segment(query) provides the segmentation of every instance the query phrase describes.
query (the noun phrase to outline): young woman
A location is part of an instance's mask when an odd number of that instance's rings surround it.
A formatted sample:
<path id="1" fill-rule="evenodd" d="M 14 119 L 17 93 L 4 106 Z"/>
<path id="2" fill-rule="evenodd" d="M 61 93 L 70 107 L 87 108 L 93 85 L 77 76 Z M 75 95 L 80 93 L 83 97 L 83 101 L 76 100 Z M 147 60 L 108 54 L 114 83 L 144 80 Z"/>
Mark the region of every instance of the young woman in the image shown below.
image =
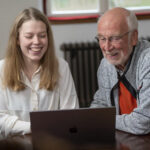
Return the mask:
<path id="1" fill-rule="evenodd" d="M 31 132 L 30 125 L 30 121 L 29 112 L 32 111 L 45 110 L 68 109 L 74 109 L 79 107 L 78 103 L 78 99 L 76 93 L 73 80 L 67 63 L 62 59 L 55 56 L 53 39 L 52 32 L 49 22 L 46 16 L 38 10 L 34 8 L 29 8 L 20 13 L 18 17 L 16 18 L 9 37 L 7 52 L 5 59 L 0 61 L 0 131 L 1 135 L 5 136 L 17 134 L 27 134 Z"/>

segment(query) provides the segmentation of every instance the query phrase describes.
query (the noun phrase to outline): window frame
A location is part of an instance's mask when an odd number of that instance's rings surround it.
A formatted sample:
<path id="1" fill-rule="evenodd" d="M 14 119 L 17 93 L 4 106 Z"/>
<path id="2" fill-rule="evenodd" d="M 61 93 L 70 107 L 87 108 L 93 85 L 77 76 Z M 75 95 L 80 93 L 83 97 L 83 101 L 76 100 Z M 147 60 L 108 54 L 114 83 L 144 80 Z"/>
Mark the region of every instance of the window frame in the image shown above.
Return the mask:
<path id="1" fill-rule="evenodd" d="M 108 1 L 110 0 L 100 0 L 102 5 L 99 4 L 100 8 L 99 6 L 99 12 L 95 13 L 90 13 L 80 14 L 82 13 L 78 14 L 79 13 L 73 14 L 68 14 L 58 15 L 54 14 L 50 15 L 47 14 L 51 11 L 47 12 L 49 11 L 47 10 L 51 8 L 48 8 L 48 4 L 50 7 L 50 0 L 43 0 L 43 12 L 47 15 L 49 20 L 50 20 L 52 24 L 63 24 L 78 23 L 82 23 L 97 22 L 97 19 L 101 16 L 99 15 L 104 13 L 102 12 L 105 12 L 108 8 Z M 150 19 L 150 9 L 145 9 L 147 10 L 143 9 L 139 10 L 140 9 L 137 9 L 133 10 L 135 13 L 139 21 L 140 20 Z"/>

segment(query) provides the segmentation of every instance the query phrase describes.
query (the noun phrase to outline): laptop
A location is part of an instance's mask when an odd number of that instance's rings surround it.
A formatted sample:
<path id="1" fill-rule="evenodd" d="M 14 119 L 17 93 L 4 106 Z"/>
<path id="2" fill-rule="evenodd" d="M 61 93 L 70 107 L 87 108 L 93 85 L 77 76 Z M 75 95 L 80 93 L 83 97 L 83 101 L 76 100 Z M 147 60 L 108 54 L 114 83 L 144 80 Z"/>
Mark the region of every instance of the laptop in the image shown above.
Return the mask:
<path id="1" fill-rule="evenodd" d="M 33 140 L 38 137 L 43 138 L 43 135 L 47 135 L 47 136 L 56 138 L 68 141 L 75 143 L 83 144 L 84 143 L 91 143 L 96 142 L 100 143 L 109 142 L 114 142 L 115 140 L 115 119 L 116 111 L 115 107 L 106 107 L 104 108 L 84 108 L 76 109 L 62 110 L 42 111 L 30 112 L 31 127 Z"/>

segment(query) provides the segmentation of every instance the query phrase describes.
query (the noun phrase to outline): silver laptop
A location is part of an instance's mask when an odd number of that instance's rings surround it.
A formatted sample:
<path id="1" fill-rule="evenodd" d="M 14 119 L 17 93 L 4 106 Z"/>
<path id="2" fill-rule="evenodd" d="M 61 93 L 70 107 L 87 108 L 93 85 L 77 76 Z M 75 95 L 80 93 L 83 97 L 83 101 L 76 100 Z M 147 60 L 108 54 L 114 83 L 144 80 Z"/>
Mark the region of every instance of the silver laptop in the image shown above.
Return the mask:
<path id="1" fill-rule="evenodd" d="M 105 142 L 114 142 L 115 140 L 115 119 L 116 111 L 115 107 L 109 107 L 105 108 L 85 108 L 77 109 L 65 110 L 45 111 L 30 112 L 31 125 L 32 135 L 33 139 L 38 137 L 42 138 L 42 135 L 45 135 L 67 140 L 77 143 L 83 143 L 96 142 L 100 143 Z"/>

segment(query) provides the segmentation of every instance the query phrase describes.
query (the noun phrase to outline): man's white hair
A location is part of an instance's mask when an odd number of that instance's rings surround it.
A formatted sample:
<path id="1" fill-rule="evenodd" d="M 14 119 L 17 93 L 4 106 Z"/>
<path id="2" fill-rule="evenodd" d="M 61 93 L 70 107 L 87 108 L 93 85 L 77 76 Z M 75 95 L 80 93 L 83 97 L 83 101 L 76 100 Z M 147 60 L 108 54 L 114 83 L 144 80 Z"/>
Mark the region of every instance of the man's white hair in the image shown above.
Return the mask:
<path id="1" fill-rule="evenodd" d="M 130 31 L 137 30 L 138 30 L 138 21 L 136 16 L 134 12 L 130 11 L 129 12 L 129 16 L 127 16 L 127 23 Z"/>

